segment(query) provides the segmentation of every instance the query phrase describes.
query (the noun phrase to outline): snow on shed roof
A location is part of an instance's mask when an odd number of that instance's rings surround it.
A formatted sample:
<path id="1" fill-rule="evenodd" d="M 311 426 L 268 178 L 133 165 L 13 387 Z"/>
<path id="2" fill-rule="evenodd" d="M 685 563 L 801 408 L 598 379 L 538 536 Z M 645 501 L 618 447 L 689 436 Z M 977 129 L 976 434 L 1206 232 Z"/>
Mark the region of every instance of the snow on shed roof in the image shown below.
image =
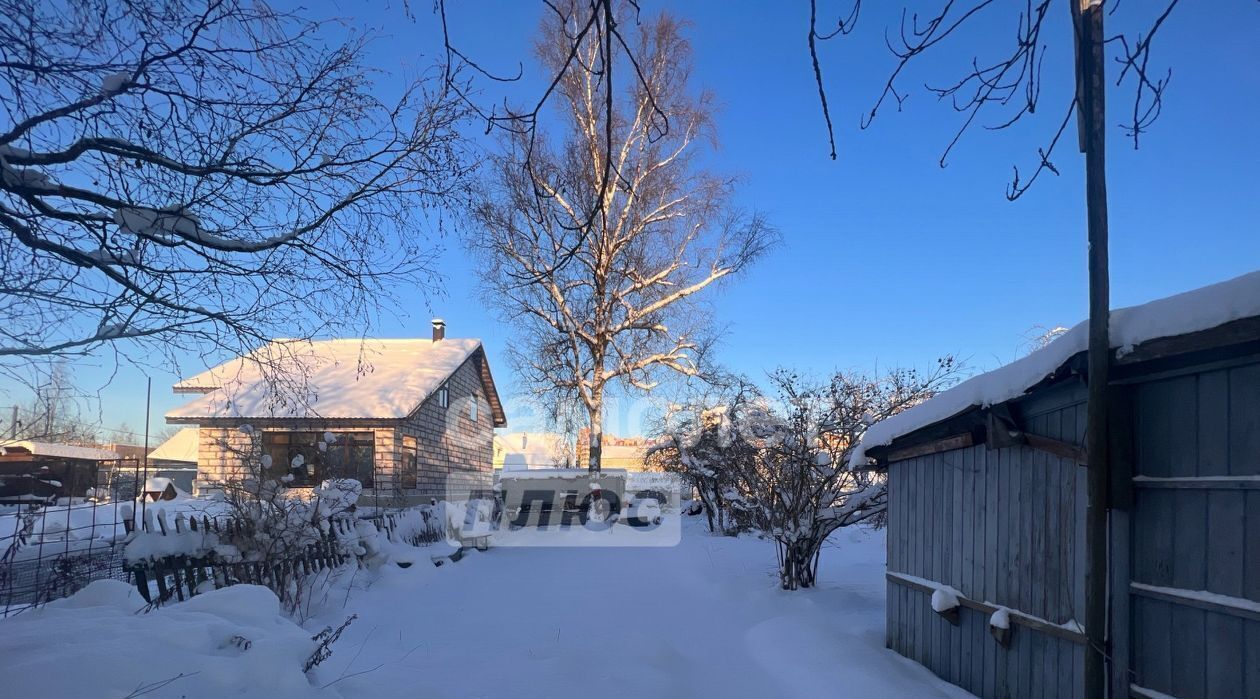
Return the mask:
<path id="1" fill-rule="evenodd" d="M 17 448 L 25 450 L 34 455 L 73 459 L 98 461 L 120 459 L 119 453 L 103 449 L 62 444 L 23 440 L 19 441 L 3 443 L 0 448 L 5 450 Z"/>
<path id="2" fill-rule="evenodd" d="M 312 341 L 276 341 L 255 352 L 252 358 L 236 358 L 175 385 L 177 390 L 194 388 L 210 392 L 166 414 L 170 420 L 193 420 L 203 418 L 403 418 L 411 413 L 482 346 L 479 340 L 447 338 L 439 341 L 428 339 L 355 339 Z M 286 386 L 278 386 L 268 377 L 282 379 Z M 260 365 L 259 358 L 273 360 Z M 263 364 L 271 364 L 265 373 Z"/>
<path id="3" fill-rule="evenodd" d="M 186 427 L 181 429 L 174 435 L 160 445 L 149 454 L 150 460 L 176 461 L 196 464 L 198 459 L 199 439 L 199 429 L 195 427 Z"/>
<path id="4" fill-rule="evenodd" d="M 994 405 L 1017 397 L 1053 373 L 1071 357 L 1088 349 L 1088 321 L 1082 321 L 1047 346 L 1005 366 L 971 378 L 923 403 L 871 426 L 849 459 L 850 467 L 866 463 L 866 449 L 889 444 L 896 438 L 951 417 L 973 407 Z M 1229 280 L 1135 306 L 1112 310 L 1110 320 L 1110 343 L 1121 356 L 1145 341 L 1207 330 L 1238 319 L 1260 316 L 1260 270 Z"/>

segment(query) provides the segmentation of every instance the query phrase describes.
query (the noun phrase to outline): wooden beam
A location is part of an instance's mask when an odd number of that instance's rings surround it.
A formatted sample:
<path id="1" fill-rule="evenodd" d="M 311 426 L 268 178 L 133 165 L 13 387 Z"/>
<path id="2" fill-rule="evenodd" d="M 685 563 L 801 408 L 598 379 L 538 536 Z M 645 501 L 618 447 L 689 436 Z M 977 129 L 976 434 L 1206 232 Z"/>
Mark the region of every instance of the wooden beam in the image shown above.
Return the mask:
<path id="1" fill-rule="evenodd" d="M 1132 593 L 1139 596 L 1203 610 L 1235 618 L 1253 621 L 1260 621 L 1260 603 L 1248 599 L 1216 594 L 1206 594 L 1202 591 L 1187 590 L 1154 586 L 1131 581 L 1129 588 Z"/>
<path id="2" fill-rule="evenodd" d="M 972 433 L 967 432 L 924 443 L 888 451 L 885 456 L 886 460 L 890 462 L 905 460 L 916 457 L 971 447 L 976 443 Z"/>
<path id="3" fill-rule="evenodd" d="M 1260 476 L 1217 476 L 1195 477 L 1157 477 L 1139 476 L 1132 479 L 1133 487 L 1141 489 L 1165 489 L 1224 490 L 1260 490 Z"/>
<path id="4" fill-rule="evenodd" d="M 1249 317 L 1226 323 L 1211 329 L 1169 337 L 1158 338 L 1139 344 L 1130 351 L 1117 355 L 1116 365 L 1123 366 L 1226 346 L 1253 343 L 1260 343 L 1260 317 Z"/>
<path id="5" fill-rule="evenodd" d="M 1044 634 L 1082 645 L 1086 644 L 1086 637 L 1084 633 L 1047 622 L 1033 616 L 1025 614 L 1015 609 L 1007 608 L 1010 613 L 1009 617 L 1012 624 L 1017 624 Z M 937 589 L 888 570 L 885 578 L 890 582 L 931 595 Z M 958 596 L 959 602 L 961 606 L 983 613 L 990 616 L 1002 607 L 974 600 L 963 596 Z"/>
<path id="6" fill-rule="evenodd" d="M 1043 436 L 1029 433 L 1024 433 L 1023 435 L 1029 447 L 1035 450 L 1046 452 L 1055 456 L 1071 460 L 1079 464 L 1087 464 L 1087 453 L 1085 448 L 1072 443 Z"/>
<path id="7" fill-rule="evenodd" d="M 987 444 L 990 449 L 1018 446 L 1025 446 L 1082 464 L 1086 463 L 1087 456 L 1085 448 L 1073 443 L 1027 432 L 1012 411 L 1010 403 L 1006 402 L 991 407 L 988 413 Z"/>
<path id="8" fill-rule="evenodd" d="M 969 432 L 973 435 L 973 444 L 983 444 L 985 440 L 985 412 L 980 406 L 971 406 L 965 410 L 921 428 L 899 436 L 887 444 L 869 446 L 866 451 L 867 455 L 881 463 L 887 463 L 889 454 L 923 444 L 935 442 Z"/>

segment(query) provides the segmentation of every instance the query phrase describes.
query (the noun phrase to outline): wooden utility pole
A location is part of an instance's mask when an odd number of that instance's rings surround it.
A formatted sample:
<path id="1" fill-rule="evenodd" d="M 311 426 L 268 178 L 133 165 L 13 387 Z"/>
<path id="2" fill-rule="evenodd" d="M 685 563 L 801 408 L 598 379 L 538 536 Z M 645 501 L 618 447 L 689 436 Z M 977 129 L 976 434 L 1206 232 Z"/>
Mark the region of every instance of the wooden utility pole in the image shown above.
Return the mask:
<path id="1" fill-rule="evenodd" d="M 143 475 L 137 479 L 137 494 L 140 498 L 141 503 L 140 522 L 144 522 L 144 516 L 146 508 L 147 497 L 145 495 L 145 488 L 147 487 L 148 471 L 148 454 L 151 401 L 151 377 L 146 377 L 147 381 L 146 398 L 144 453 L 142 458 L 143 470 Z"/>
<path id="2" fill-rule="evenodd" d="M 1105 130 L 1106 124 L 1104 67 L 1103 0 L 1068 0 L 1072 6 L 1076 39 L 1078 119 L 1081 149 L 1085 154 L 1087 207 L 1089 306 L 1087 425 L 1086 430 L 1087 472 L 1085 629 L 1088 642 L 1085 659 L 1085 696 L 1090 699 L 1103 699 L 1107 684 L 1108 532 L 1108 411 L 1107 401 L 1110 358 L 1109 325 L 1110 304 L 1109 295 L 1108 227 L 1105 161 Z"/>

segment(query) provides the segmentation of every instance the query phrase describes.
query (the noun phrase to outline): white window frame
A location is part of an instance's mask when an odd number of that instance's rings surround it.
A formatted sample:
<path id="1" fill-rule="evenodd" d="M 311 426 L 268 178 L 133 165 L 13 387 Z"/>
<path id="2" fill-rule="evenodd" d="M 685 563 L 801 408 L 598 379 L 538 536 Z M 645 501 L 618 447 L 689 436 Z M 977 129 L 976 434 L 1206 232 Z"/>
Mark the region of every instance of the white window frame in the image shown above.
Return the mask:
<path id="1" fill-rule="evenodd" d="M 469 418 L 473 423 L 477 422 L 478 418 L 478 395 L 474 392 L 471 397 Z"/>
<path id="2" fill-rule="evenodd" d="M 443 383 L 438 390 L 438 402 L 441 408 L 449 408 L 450 402 L 450 395 L 449 388 L 447 383 Z"/>

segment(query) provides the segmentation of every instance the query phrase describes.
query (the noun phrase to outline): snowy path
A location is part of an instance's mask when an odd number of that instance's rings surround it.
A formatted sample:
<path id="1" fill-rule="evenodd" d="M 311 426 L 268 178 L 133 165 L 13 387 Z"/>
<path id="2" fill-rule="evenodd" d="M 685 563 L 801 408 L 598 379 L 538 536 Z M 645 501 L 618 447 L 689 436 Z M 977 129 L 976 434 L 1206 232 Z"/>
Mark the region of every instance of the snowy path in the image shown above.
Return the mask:
<path id="1" fill-rule="evenodd" d="M 678 547 L 581 549 L 498 548 L 437 570 L 424 563 L 407 569 L 389 568 L 383 578 L 307 625 L 314 628 L 359 614 L 316 679 L 345 697 L 545 697 L 592 690 L 594 696 L 627 697 L 881 696 L 970 697 L 883 647 L 883 535 L 852 531 L 839 534 L 836 549 L 824 553 L 820 589 L 789 594 L 775 588 L 773 548 L 765 541 L 708 536 L 697 519 L 688 518 Z"/>

